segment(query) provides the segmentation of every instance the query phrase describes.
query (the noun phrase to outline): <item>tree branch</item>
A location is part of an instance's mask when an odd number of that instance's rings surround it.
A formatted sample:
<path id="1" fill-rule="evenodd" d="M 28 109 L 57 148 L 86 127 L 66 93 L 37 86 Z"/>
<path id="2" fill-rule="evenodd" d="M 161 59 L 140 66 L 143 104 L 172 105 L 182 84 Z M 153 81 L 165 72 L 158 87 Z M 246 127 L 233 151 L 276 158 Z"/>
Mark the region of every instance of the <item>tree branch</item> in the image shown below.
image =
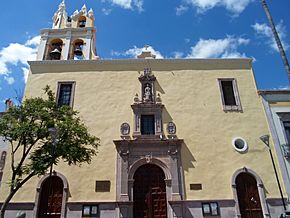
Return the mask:
<path id="1" fill-rule="evenodd" d="M 29 147 L 26 151 L 25 153 L 25 149 L 22 156 L 22 157 L 18 165 L 17 166 L 16 171 L 15 169 L 16 175 L 17 173 L 20 169 L 23 164 L 23 163 L 25 160 L 30 151 L 33 147 L 39 140 L 39 138 L 37 138 Z"/>
<path id="2" fill-rule="evenodd" d="M 12 152 L 15 154 L 20 146 L 22 141 L 22 134 L 20 138 L 18 141 L 18 143 L 14 151 Z"/>

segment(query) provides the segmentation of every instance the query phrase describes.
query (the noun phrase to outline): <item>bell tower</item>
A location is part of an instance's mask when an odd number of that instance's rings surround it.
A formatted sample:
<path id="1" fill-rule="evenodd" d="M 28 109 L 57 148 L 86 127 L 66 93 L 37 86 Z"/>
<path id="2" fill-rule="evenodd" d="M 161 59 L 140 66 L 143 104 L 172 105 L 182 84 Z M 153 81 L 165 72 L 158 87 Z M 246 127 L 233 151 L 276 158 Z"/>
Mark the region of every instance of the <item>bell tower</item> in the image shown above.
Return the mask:
<path id="1" fill-rule="evenodd" d="M 98 56 L 96 54 L 96 29 L 94 26 L 94 14 L 91 8 L 88 12 L 85 4 L 80 11 L 77 10 L 70 16 L 67 15 L 65 1 L 63 0 L 60 4 L 52 19 L 53 21 L 52 28 L 45 29 L 41 30 L 41 39 L 39 48 L 37 56 L 37 60 L 87 60 L 98 59 Z"/>
<path id="2" fill-rule="evenodd" d="M 52 28 L 54 29 L 58 29 L 65 26 L 65 22 L 67 18 L 66 8 L 65 5 L 65 1 L 63 0 L 60 4 L 58 9 L 55 13 L 53 17 L 53 24 Z"/>

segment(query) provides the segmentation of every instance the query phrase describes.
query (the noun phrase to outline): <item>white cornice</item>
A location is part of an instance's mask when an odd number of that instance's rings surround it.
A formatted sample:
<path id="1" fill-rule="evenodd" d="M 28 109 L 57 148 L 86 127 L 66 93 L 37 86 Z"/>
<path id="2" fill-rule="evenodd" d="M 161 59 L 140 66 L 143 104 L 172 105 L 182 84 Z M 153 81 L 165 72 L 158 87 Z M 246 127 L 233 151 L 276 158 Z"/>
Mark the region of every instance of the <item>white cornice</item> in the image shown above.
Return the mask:
<path id="1" fill-rule="evenodd" d="M 93 32 L 97 29 L 94 27 L 89 27 L 79 28 L 75 28 L 69 27 L 71 28 L 56 29 L 52 29 L 46 28 L 41 30 L 41 34 L 42 34 L 50 32 L 48 33 L 54 33 L 58 34 L 61 33 L 65 34 L 67 31 L 78 32 L 84 32 L 91 31 Z"/>
<path id="2" fill-rule="evenodd" d="M 146 68 L 150 68 L 154 71 L 179 70 L 208 70 L 231 69 L 251 69 L 252 65 L 252 59 L 244 58 L 239 59 L 129 59 L 101 60 L 103 59 L 95 60 L 67 60 L 51 61 L 47 60 L 43 61 L 30 61 L 28 62 L 30 66 L 32 73 L 66 72 L 94 71 L 140 71 Z"/>

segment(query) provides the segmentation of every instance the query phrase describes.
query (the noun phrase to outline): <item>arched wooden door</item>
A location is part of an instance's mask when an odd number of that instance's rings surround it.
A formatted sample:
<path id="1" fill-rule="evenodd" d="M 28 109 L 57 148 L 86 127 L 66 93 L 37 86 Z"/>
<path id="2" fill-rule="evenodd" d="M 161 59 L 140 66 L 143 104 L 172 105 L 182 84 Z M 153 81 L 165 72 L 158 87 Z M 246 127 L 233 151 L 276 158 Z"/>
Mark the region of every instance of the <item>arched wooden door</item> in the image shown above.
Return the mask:
<path id="1" fill-rule="evenodd" d="M 241 173 L 237 176 L 236 181 L 236 186 L 238 198 L 238 200 L 241 216 L 243 218 L 263 218 L 263 214 L 261 206 L 260 198 L 257 186 L 257 182 L 255 178 L 251 175 L 247 173 Z"/>
<path id="2" fill-rule="evenodd" d="M 137 169 L 134 175 L 134 187 L 133 196 L 134 204 L 133 208 L 134 218 L 167 218 L 167 210 L 166 191 L 165 176 L 163 170 L 159 167 L 155 165 L 151 164 L 145 164 Z"/>
<path id="3" fill-rule="evenodd" d="M 40 197 L 40 201 L 38 207 L 38 218 L 60 218 L 61 216 L 62 207 L 63 191 L 63 186 L 64 188 L 63 181 L 57 176 L 52 176 L 51 178 L 47 178 L 43 183 L 41 189 Z"/>

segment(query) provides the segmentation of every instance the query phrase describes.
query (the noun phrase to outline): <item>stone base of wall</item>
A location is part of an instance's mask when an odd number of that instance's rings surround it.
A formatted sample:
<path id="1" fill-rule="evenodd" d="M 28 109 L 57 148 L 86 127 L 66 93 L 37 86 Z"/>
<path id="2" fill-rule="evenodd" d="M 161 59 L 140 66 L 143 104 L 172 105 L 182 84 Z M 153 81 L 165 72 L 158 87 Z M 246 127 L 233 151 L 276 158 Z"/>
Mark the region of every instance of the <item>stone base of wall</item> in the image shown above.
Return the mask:
<path id="1" fill-rule="evenodd" d="M 204 216 L 202 212 L 202 202 L 217 202 L 219 207 L 219 216 L 213 216 L 216 218 L 237 218 L 239 217 L 236 212 L 236 204 L 234 200 L 216 200 L 212 200 L 204 201 L 189 201 L 191 200 L 183 201 L 169 202 L 168 218 L 199 218 L 210 217 L 208 216 Z M 99 218 L 114 218 L 118 217 L 123 218 L 132 218 L 133 204 L 132 202 L 123 202 L 97 203 L 76 202 L 74 203 L 67 203 L 66 213 L 65 217 L 70 218 L 81 218 L 83 205 L 98 205 L 99 209 Z M 35 203 L 11 203 L 7 209 L 5 214 L 5 218 L 15 218 L 21 214 L 25 213 L 26 214 L 25 218 L 35 218 Z M 264 214 L 264 218 L 273 217 L 278 217 L 283 213 L 283 208 L 281 199 L 267 199 L 267 203 L 269 214 Z"/>

